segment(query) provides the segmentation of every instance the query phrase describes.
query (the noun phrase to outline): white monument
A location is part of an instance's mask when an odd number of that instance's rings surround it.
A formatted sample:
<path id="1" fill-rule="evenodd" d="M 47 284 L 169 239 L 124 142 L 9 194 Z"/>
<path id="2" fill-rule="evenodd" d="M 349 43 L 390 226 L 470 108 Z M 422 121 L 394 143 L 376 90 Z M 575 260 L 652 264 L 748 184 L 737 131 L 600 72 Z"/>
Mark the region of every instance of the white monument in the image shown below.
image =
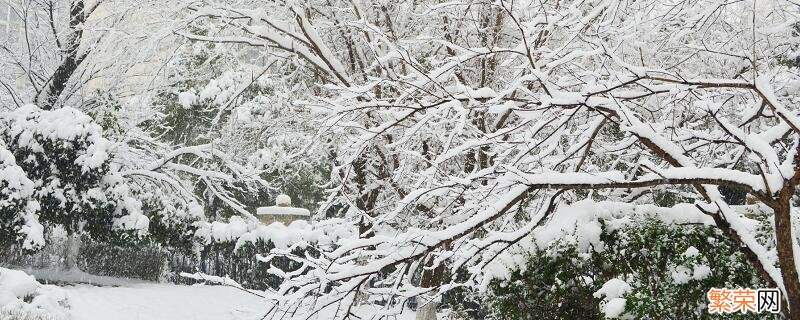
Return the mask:
<path id="1" fill-rule="evenodd" d="M 256 214 L 261 222 L 267 225 L 276 222 L 280 222 L 287 225 L 293 221 L 300 220 L 308 220 L 310 217 L 310 211 L 306 209 L 302 208 L 291 207 L 291 198 L 287 195 L 281 194 L 276 197 L 275 206 L 261 207 L 257 208 Z"/>

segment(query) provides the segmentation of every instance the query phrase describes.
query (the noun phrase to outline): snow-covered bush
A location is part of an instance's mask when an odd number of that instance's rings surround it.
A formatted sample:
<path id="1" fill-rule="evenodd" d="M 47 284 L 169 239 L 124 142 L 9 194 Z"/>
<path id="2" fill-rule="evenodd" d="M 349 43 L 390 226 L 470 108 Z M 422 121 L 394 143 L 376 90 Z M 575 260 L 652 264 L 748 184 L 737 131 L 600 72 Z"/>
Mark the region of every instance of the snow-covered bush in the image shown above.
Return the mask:
<path id="1" fill-rule="evenodd" d="M 167 280 L 181 283 L 194 282 L 195 278 L 179 277 L 181 273 L 198 273 L 204 276 L 212 276 L 227 277 L 245 288 L 263 290 L 268 288 L 275 289 L 283 282 L 282 274 L 299 268 L 302 263 L 281 255 L 289 254 L 301 257 L 313 257 L 319 255 L 314 246 L 331 246 L 340 235 L 321 227 L 317 228 L 304 221 L 295 221 L 287 225 L 278 222 L 268 225 L 250 223 L 238 216 L 232 216 L 228 222 L 217 221 L 209 223 L 197 223 L 192 253 L 187 254 L 180 251 L 168 251 L 168 269 Z"/>
<path id="2" fill-rule="evenodd" d="M 164 271 L 166 252 L 155 246 L 138 244 L 135 246 L 117 246 L 104 243 L 92 242 L 82 244 L 80 252 L 78 256 L 77 263 L 78 268 L 82 271 L 93 275 L 140 279 L 152 281 L 160 281 Z"/>
<path id="3" fill-rule="evenodd" d="M 255 259 L 255 257 L 268 255 L 275 247 L 273 243 L 268 241 L 258 240 L 236 247 L 236 241 L 214 242 L 204 247 L 199 254 L 190 256 L 168 253 L 171 258 L 168 262 L 169 273 L 164 277 L 169 281 L 179 283 L 193 283 L 206 277 L 227 277 L 243 287 L 248 289 L 263 290 L 270 288 L 275 289 L 281 284 L 282 278 L 269 271 L 274 267 L 285 272 L 292 271 L 298 268 L 300 265 L 287 259 L 275 259 L 268 264 Z M 306 248 L 291 250 L 292 254 L 302 256 L 306 255 Z M 196 273 L 203 275 L 197 278 L 189 278 L 180 276 L 181 273 Z"/>
<path id="4" fill-rule="evenodd" d="M 16 234 L 16 240 L 26 249 L 35 249 L 44 245 L 43 232 L 57 226 L 62 227 L 69 234 L 86 234 L 99 241 L 123 241 L 143 235 L 148 228 L 148 219 L 141 214 L 141 204 L 132 195 L 124 179 L 117 174 L 111 160 L 112 144 L 103 137 L 101 127 L 79 110 L 68 107 L 47 111 L 32 105 L 28 105 L 0 114 L 0 169 L 4 173 L 0 179 L 4 196 L 0 201 L 0 211 L 4 224 L 12 224 Z M 16 210 L 16 217 L 5 217 Z M 0 234 L 10 236 L 7 231 Z"/>
<path id="5" fill-rule="evenodd" d="M 60 288 L 50 285 L 43 285 L 36 281 L 34 277 L 20 271 L 0 267 L 0 319 L 67 319 L 66 309 L 67 305 L 67 300 L 65 294 Z"/>
<path id="6" fill-rule="evenodd" d="M 636 319 L 668 319 L 680 314 L 682 318 L 701 318 L 706 314 L 706 291 L 713 287 L 744 287 L 757 288 L 765 285 L 756 271 L 746 260 L 735 245 L 714 228 L 704 224 L 668 224 L 653 214 L 646 214 L 624 221 L 619 219 L 600 222 L 597 237 L 587 232 L 583 224 L 547 246 L 527 254 L 526 261 L 506 278 L 493 280 L 488 300 L 492 316 L 497 319 L 538 319 L 543 313 L 552 319 L 596 319 L 624 317 Z"/>
<path id="7" fill-rule="evenodd" d="M 32 249 L 44 245 L 43 227 L 38 220 L 39 203 L 32 197 L 35 190 L 33 182 L 28 178 L 22 168 L 17 165 L 14 155 L 4 147 L 4 143 L 0 139 L 0 244 L 7 242 L 13 242 L 20 243 L 23 249 Z"/>

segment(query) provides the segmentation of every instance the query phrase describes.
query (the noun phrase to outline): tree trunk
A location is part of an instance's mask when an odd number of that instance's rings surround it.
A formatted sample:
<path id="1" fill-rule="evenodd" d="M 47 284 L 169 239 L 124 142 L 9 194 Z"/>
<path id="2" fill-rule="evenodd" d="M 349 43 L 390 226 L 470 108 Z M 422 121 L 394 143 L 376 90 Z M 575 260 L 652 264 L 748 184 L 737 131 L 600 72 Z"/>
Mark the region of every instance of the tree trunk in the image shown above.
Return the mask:
<path id="1" fill-rule="evenodd" d="M 786 290 L 786 301 L 789 306 L 782 306 L 789 309 L 789 319 L 796 320 L 800 320 L 800 281 L 795 263 L 791 219 L 791 203 L 790 205 L 791 193 L 787 196 L 782 196 L 774 208 L 775 228 L 777 244 L 777 250 L 779 263 L 784 285 Z"/>
<path id="2" fill-rule="evenodd" d="M 431 301 L 418 309 L 416 316 L 416 320 L 437 320 L 436 315 L 436 310 L 439 303 Z"/>
<path id="3" fill-rule="evenodd" d="M 82 40 L 83 30 L 83 24 L 86 20 L 85 5 L 83 0 L 72 1 L 70 9 L 69 33 L 62 49 L 64 56 L 62 61 L 46 84 L 46 88 L 42 88 L 36 98 L 36 102 L 43 110 L 51 110 L 55 108 L 59 98 L 64 91 L 68 82 L 86 57 L 86 54 L 79 54 L 79 48 Z"/>
<path id="4" fill-rule="evenodd" d="M 64 250 L 64 270 L 70 270 L 77 269 L 77 260 L 80 250 L 81 245 L 81 241 L 80 236 L 74 233 L 70 233 L 67 237 Z"/>
<path id="5" fill-rule="evenodd" d="M 440 285 L 444 271 L 444 265 L 441 264 L 432 269 L 423 269 L 420 284 L 421 287 L 426 288 L 431 288 Z M 434 301 L 430 301 L 423 306 L 418 308 L 416 316 L 416 320 L 436 320 L 436 314 L 438 303 Z M 434 261 L 433 257 L 431 257 L 426 265 L 429 267 L 433 265 Z"/>

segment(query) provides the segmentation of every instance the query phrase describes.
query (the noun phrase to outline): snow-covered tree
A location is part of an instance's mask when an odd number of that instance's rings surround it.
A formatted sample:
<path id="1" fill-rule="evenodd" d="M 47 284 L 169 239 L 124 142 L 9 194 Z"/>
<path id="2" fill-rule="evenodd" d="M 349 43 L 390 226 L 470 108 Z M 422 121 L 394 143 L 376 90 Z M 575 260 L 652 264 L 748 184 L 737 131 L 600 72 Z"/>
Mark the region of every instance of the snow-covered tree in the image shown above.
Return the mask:
<path id="1" fill-rule="evenodd" d="M 134 240 L 147 232 L 148 218 L 142 215 L 140 202 L 133 197 L 128 186 L 111 163 L 109 147 L 111 143 L 102 136 L 102 129 L 88 116 L 73 108 L 62 108 L 50 111 L 29 105 L 0 114 L 0 136 L 3 159 L 3 206 L 4 239 L 16 239 L 23 249 L 32 250 L 38 249 L 45 245 L 45 232 L 62 227 L 70 237 L 70 247 L 76 247 L 75 238 L 83 234 L 103 242 L 124 242 Z M 73 267 L 78 252 L 67 253 L 66 267 Z"/>
<path id="2" fill-rule="evenodd" d="M 730 2 L 712 0 L 699 2 L 619 1 L 404 1 L 392 4 L 375 1 L 247 1 L 203 2 L 189 7 L 197 18 L 224 22 L 225 27 L 209 34 L 181 33 L 190 39 L 252 46 L 287 57 L 284 62 L 301 65 L 314 85 L 295 95 L 307 108 L 328 111 L 323 131 L 338 141 L 334 176 L 337 186 L 328 203 L 347 207 L 343 228 L 358 228 L 360 238 L 343 240 L 316 259 L 300 258 L 301 270 L 291 273 L 273 298 L 279 303 L 275 313 L 304 309 L 313 314 L 331 305 L 339 305 L 337 317 L 348 317 L 361 296 L 391 296 L 387 314 L 413 296 L 434 297 L 457 286 L 482 287 L 530 238 L 547 231 L 559 202 L 589 199 L 644 203 L 666 194 L 689 215 L 704 214 L 733 242 L 769 285 L 784 292 L 787 317 L 800 319 L 800 280 L 797 273 L 792 199 L 800 179 L 798 155 L 800 121 L 793 107 L 798 80 L 795 59 L 797 33 L 793 30 L 799 9 L 788 1 Z M 723 194 L 735 189 L 767 207 L 774 220 L 776 248 L 769 249 L 754 237 L 754 222 L 732 208 Z M 444 271 L 469 270 L 470 277 L 449 283 L 439 281 Z"/>

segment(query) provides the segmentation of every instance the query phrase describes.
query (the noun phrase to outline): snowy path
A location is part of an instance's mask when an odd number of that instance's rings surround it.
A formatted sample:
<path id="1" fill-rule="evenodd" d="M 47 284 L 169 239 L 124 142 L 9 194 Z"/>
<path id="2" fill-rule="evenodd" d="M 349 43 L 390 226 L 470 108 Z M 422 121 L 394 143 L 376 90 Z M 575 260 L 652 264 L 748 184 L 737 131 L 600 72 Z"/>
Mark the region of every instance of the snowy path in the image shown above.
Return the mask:
<path id="1" fill-rule="evenodd" d="M 192 320 L 241 320 L 260 319 L 267 308 L 263 300 L 230 287 L 214 286 L 185 286 L 161 284 L 142 284 L 129 287 L 99 287 L 87 285 L 69 286 L 63 287 L 66 292 L 70 306 L 70 312 L 74 320 L 96 320 L 105 319 L 128 320 L 177 320 L 181 319 Z"/>

